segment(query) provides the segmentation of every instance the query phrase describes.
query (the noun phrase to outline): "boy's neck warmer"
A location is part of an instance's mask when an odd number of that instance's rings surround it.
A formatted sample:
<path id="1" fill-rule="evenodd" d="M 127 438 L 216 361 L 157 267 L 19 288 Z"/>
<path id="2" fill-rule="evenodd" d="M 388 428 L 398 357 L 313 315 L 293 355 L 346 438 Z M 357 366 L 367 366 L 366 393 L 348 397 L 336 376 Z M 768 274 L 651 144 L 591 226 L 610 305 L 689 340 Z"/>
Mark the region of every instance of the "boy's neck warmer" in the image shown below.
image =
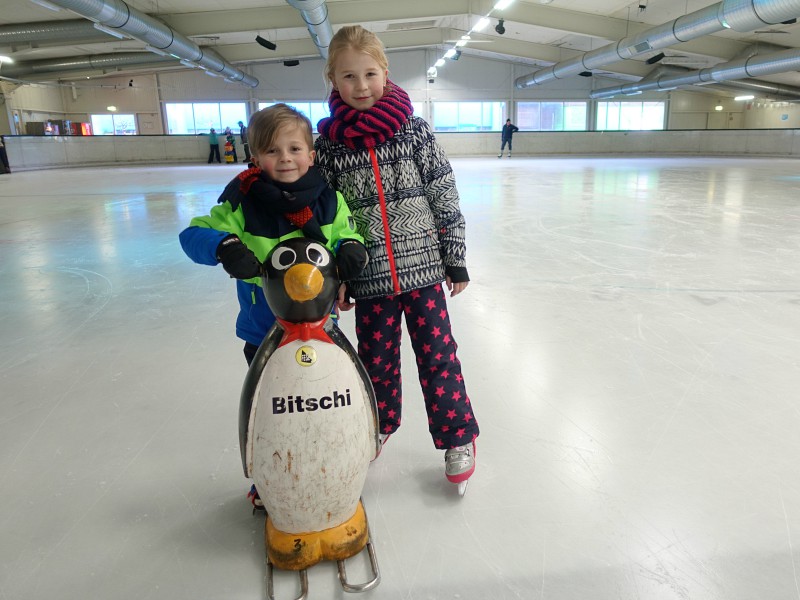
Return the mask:
<path id="1" fill-rule="evenodd" d="M 235 209 L 244 197 L 255 203 L 268 214 L 274 217 L 284 217 L 301 230 L 305 236 L 325 244 L 329 241 L 322 231 L 310 207 L 313 202 L 325 194 L 329 187 L 315 166 L 311 166 L 306 174 L 293 183 L 276 182 L 270 179 L 266 173 L 259 168 L 255 167 L 245 170 L 229 183 L 217 203 L 228 201 Z"/>
<path id="2" fill-rule="evenodd" d="M 329 106 L 331 110 L 331 117 L 320 120 L 318 124 L 318 131 L 324 136 L 335 142 L 343 144 L 352 149 L 371 148 L 393 137 L 413 113 L 413 107 L 407 93 L 400 87 L 387 80 L 386 90 L 383 96 L 368 110 L 358 111 L 345 103 L 336 89 L 332 91 L 329 100 Z"/>

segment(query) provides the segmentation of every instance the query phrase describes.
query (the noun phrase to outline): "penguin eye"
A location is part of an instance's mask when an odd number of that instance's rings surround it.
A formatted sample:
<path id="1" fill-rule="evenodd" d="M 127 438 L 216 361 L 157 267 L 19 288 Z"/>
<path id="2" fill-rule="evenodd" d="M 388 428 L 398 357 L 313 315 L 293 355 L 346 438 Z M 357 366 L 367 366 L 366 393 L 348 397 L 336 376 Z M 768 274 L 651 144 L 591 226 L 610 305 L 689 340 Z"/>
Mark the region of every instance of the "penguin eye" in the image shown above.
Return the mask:
<path id="1" fill-rule="evenodd" d="M 295 263 L 296 257 L 295 251 L 290 248 L 284 247 L 276 250 L 271 257 L 271 265 L 277 270 L 285 270 Z"/>
<path id="2" fill-rule="evenodd" d="M 330 256 L 324 247 L 319 244 L 313 243 L 308 245 L 306 252 L 308 260 L 313 264 L 319 267 L 326 266 L 330 261 Z"/>

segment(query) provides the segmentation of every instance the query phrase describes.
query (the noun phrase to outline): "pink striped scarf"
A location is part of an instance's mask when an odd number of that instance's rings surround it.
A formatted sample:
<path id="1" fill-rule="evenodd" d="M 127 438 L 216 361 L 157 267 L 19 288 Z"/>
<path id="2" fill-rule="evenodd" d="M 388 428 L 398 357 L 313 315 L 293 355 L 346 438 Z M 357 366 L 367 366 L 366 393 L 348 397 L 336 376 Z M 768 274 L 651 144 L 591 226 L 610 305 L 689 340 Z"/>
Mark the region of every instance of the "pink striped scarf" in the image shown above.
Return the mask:
<path id="1" fill-rule="evenodd" d="M 318 131 L 324 136 L 335 142 L 341 143 L 352 149 L 371 148 L 393 137 L 413 113 L 413 107 L 407 93 L 400 87 L 387 81 L 386 92 L 372 107 L 364 111 L 358 111 L 345 103 L 336 89 L 332 91 L 329 100 L 331 116 L 320 120 L 318 124 Z"/>

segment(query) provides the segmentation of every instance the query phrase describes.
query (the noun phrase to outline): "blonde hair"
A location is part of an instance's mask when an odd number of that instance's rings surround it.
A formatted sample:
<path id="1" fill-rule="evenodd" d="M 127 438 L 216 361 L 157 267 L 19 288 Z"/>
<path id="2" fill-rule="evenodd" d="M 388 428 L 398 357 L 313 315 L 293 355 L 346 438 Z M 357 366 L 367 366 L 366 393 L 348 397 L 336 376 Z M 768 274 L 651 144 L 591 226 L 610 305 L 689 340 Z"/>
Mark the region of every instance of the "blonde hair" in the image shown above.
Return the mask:
<path id="1" fill-rule="evenodd" d="M 249 120 L 247 136 L 251 153 L 259 153 L 264 152 L 272 146 L 282 128 L 294 126 L 299 127 L 303 133 L 309 149 L 313 149 L 312 125 L 309 119 L 301 112 L 283 103 L 279 103 L 254 113 Z"/>
<path id="2" fill-rule="evenodd" d="M 383 71 L 388 71 L 389 63 L 382 42 L 375 34 L 359 25 L 343 26 L 333 37 L 329 46 L 325 74 L 328 82 L 332 82 L 334 78 L 337 60 L 341 53 L 348 49 L 367 54 L 374 59 Z"/>

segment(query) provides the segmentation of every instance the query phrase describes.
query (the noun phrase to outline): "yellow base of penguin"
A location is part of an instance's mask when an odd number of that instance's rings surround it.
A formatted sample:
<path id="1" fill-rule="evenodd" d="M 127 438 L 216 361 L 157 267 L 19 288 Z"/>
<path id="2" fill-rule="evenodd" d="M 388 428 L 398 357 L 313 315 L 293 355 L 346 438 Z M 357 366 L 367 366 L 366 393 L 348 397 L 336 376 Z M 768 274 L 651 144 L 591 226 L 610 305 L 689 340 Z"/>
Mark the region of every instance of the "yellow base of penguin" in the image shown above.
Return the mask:
<path id="1" fill-rule="evenodd" d="M 274 566 L 281 569 L 299 571 L 310 567 L 323 560 L 344 560 L 358 554 L 366 546 L 369 535 L 366 514 L 361 501 L 359 501 L 354 515 L 349 519 L 340 525 L 323 531 L 298 534 L 279 531 L 273 526 L 271 518 L 266 518 L 265 537 L 268 559 Z"/>

